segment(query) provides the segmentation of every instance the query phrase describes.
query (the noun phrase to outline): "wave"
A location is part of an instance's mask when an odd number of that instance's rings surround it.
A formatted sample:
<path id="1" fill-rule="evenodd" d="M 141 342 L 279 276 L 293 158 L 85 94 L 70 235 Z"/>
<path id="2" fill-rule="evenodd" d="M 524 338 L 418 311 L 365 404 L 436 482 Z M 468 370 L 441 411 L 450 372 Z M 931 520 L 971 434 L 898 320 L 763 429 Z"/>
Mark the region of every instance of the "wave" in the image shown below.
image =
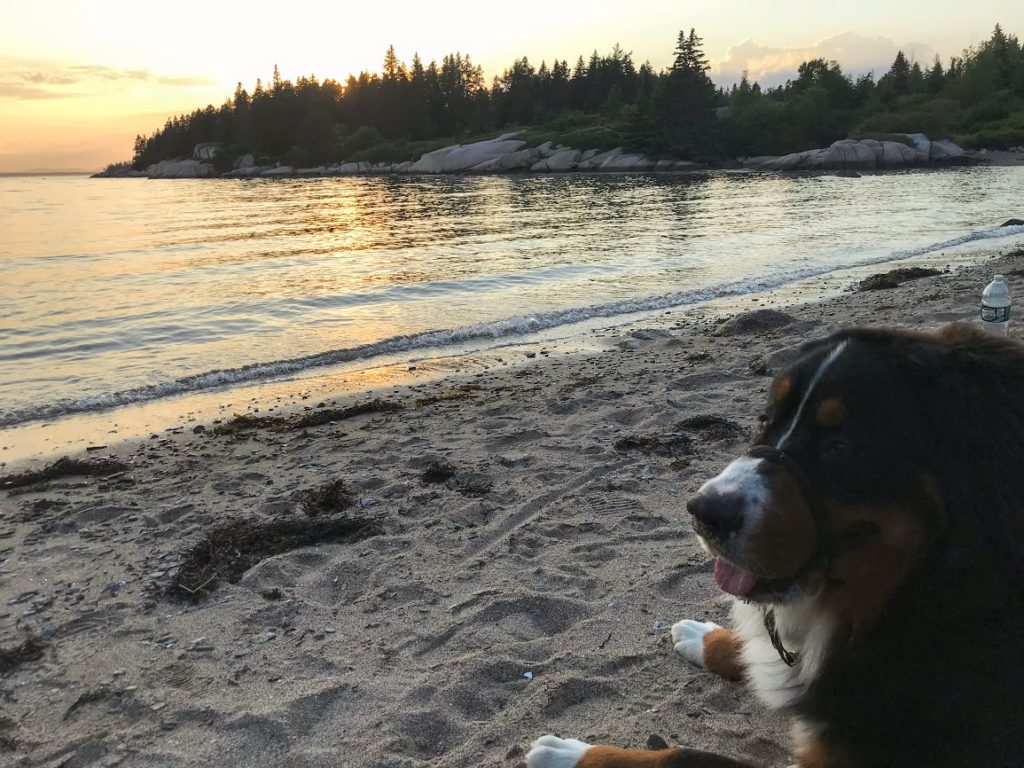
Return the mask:
<path id="1" fill-rule="evenodd" d="M 70 398 L 36 406 L 0 412 L 0 428 L 81 413 L 105 410 L 167 397 L 210 390 L 236 384 L 264 381 L 321 367 L 403 353 L 426 348 L 442 348 L 460 344 L 516 337 L 599 318 L 608 318 L 687 306 L 725 297 L 759 293 L 818 276 L 846 269 L 889 263 L 967 244 L 974 241 L 1024 235 L 1024 224 L 973 232 L 944 241 L 850 263 L 817 266 L 791 270 L 768 276 L 657 296 L 622 300 L 611 303 L 547 311 L 452 329 L 430 330 L 412 334 L 395 336 L 372 343 L 310 355 L 194 374 L 159 383 L 78 398 Z"/>

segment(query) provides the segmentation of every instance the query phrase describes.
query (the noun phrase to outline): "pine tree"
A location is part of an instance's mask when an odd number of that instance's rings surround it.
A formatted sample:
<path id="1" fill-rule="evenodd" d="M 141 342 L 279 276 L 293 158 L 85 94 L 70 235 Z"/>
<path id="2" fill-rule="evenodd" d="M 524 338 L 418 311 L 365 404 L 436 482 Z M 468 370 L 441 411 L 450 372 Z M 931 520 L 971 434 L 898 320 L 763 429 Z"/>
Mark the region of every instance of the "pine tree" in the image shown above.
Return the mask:
<path id="1" fill-rule="evenodd" d="M 925 81 L 924 74 L 919 64 L 915 61 L 911 67 L 908 80 L 909 93 L 922 93 L 925 89 Z"/>
<path id="2" fill-rule="evenodd" d="M 706 154 L 709 148 L 710 126 L 716 101 L 716 89 L 707 74 L 709 65 L 702 49 L 702 41 L 692 27 L 688 35 L 682 31 L 678 35 L 674 61 L 667 78 L 655 92 L 651 102 L 652 118 L 656 126 L 662 148 L 677 154 L 693 157 Z"/>
<path id="3" fill-rule="evenodd" d="M 390 45 L 386 52 L 383 65 L 382 79 L 385 81 L 406 80 L 407 76 L 405 65 L 398 58 L 395 52 L 394 46 Z"/>
<path id="4" fill-rule="evenodd" d="M 925 78 L 925 88 L 927 92 L 932 95 L 936 95 L 942 91 L 944 84 L 944 73 L 941 62 L 937 54 L 933 64 Z"/>
<path id="5" fill-rule="evenodd" d="M 891 79 L 893 92 L 897 97 L 905 95 L 910 92 L 910 66 L 901 49 L 897 54 L 888 74 Z"/>

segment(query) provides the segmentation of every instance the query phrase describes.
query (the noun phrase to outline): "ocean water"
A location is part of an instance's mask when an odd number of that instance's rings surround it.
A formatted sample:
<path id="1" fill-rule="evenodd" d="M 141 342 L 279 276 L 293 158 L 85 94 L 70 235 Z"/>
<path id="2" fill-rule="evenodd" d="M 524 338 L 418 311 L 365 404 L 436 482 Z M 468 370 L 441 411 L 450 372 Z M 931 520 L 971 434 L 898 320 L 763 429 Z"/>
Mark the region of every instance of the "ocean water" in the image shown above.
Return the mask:
<path id="1" fill-rule="evenodd" d="M 763 291 L 857 265 L 880 264 L 970 247 L 1012 245 L 1024 242 L 1024 227 L 997 227 L 1006 218 L 1021 215 L 1024 168 L 975 168 L 846 178 L 761 176 L 727 173 L 698 176 L 373 177 L 266 181 L 158 181 L 49 177 L 0 177 L 0 428 L 286 375 L 395 354 L 468 343 L 482 346 L 585 320 L 697 304 L 720 296 Z"/>

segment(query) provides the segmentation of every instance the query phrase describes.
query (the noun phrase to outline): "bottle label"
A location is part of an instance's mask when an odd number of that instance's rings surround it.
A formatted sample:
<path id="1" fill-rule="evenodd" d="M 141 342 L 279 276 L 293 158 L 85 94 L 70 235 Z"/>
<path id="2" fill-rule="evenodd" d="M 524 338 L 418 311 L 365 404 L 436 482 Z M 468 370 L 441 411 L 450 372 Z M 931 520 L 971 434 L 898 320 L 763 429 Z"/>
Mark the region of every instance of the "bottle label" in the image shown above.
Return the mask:
<path id="1" fill-rule="evenodd" d="M 982 305 L 981 312 L 981 319 L 986 322 L 1008 322 L 1010 317 L 1010 307 L 993 307 Z"/>

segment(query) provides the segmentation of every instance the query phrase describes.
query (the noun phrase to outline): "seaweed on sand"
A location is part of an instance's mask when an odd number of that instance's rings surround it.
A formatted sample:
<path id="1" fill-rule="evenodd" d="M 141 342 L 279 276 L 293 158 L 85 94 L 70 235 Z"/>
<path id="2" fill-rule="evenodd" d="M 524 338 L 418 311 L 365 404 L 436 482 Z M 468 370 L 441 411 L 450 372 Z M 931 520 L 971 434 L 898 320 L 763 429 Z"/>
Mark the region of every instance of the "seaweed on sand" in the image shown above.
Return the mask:
<path id="1" fill-rule="evenodd" d="M 178 571 L 165 590 L 169 596 L 197 601 L 208 597 L 222 579 L 235 584 L 247 570 L 267 558 L 299 548 L 322 543 L 349 543 L 382 533 L 379 518 L 359 519 L 347 517 L 282 519 L 267 521 L 252 519 L 236 518 L 214 528 L 186 554 Z"/>
<path id="2" fill-rule="evenodd" d="M 332 514 L 352 505 L 355 501 L 355 497 L 348 488 L 343 479 L 339 479 L 315 488 L 303 490 L 299 496 L 302 508 L 305 514 L 310 517 L 315 517 L 321 514 Z"/>
<path id="3" fill-rule="evenodd" d="M 36 637 L 29 637 L 20 644 L 11 648 L 0 647 L 0 674 L 5 674 L 24 662 L 37 660 L 42 657 L 46 644 L 40 639 Z"/>
<path id="4" fill-rule="evenodd" d="M 700 433 L 701 437 L 706 440 L 736 439 L 747 436 L 747 431 L 739 424 L 727 418 L 711 414 L 702 414 L 689 417 L 677 423 L 674 428 L 679 431 L 694 431 Z"/>
<path id="5" fill-rule="evenodd" d="M 257 416 L 250 414 L 239 414 L 230 420 L 215 427 L 212 431 L 212 435 L 238 437 L 250 431 L 262 429 L 275 430 L 282 430 L 287 421 L 282 417 L 272 416 Z"/>
<path id="6" fill-rule="evenodd" d="M 638 451 L 642 453 L 670 457 L 686 456 L 692 453 L 692 440 L 689 436 L 675 432 L 671 432 L 655 435 L 628 436 L 616 440 L 613 445 L 614 450 L 619 453 L 628 453 L 632 451 Z"/>
<path id="7" fill-rule="evenodd" d="M 425 469 L 421 475 L 421 480 L 425 483 L 429 484 L 444 483 L 453 477 L 456 473 L 457 469 L 453 464 L 446 462 L 432 461 Z"/>
<path id="8" fill-rule="evenodd" d="M 0 488 L 6 489 L 34 485 L 55 479 L 72 476 L 107 476 L 129 469 L 128 465 L 115 458 L 77 459 L 67 457 L 62 457 L 39 470 L 23 472 L 0 477 Z"/>
<path id="9" fill-rule="evenodd" d="M 494 482 L 490 477 L 483 473 L 475 471 L 462 471 L 455 465 L 449 462 L 439 461 L 432 461 L 424 470 L 420 477 L 423 482 L 429 484 L 445 484 L 449 488 L 465 496 L 482 496 L 493 490 Z"/>
<path id="10" fill-rule="evenodd" d="M 371 401 L 342 408 L 320 409 L 302 415 L 287 423 L 287 429 L 301 429 L 344 420 L 368 413 L 391 413 L 399 411 L 404 407 L 396 401 L 378 398 Z"/>
<path id="11" fill-rule="evenodd" d="M 926 277 L 942 274 L 939 270 L 919 267 L 900 268 L 884 273 L 877 273 L 866 278 L 859 283 L 857 290 L 866 291 L 896 288 L 901 283 Z"/>
<path id="12" fill-rule="evenodd" d="M 308 428 L 345 420 L 368 413 L 392 413 L 403 409 L 402 404 L 396 401 L 378 398 L 371 401 L 342 408 L 319 409 L 291 418 L 280 416 L 259 416 L 251 414 L 240 414 L 213 429 L 212 434 L 220 436 L 243 437 L 248 433 L 255 430 L 266 430 L 282 432 Z"/>

